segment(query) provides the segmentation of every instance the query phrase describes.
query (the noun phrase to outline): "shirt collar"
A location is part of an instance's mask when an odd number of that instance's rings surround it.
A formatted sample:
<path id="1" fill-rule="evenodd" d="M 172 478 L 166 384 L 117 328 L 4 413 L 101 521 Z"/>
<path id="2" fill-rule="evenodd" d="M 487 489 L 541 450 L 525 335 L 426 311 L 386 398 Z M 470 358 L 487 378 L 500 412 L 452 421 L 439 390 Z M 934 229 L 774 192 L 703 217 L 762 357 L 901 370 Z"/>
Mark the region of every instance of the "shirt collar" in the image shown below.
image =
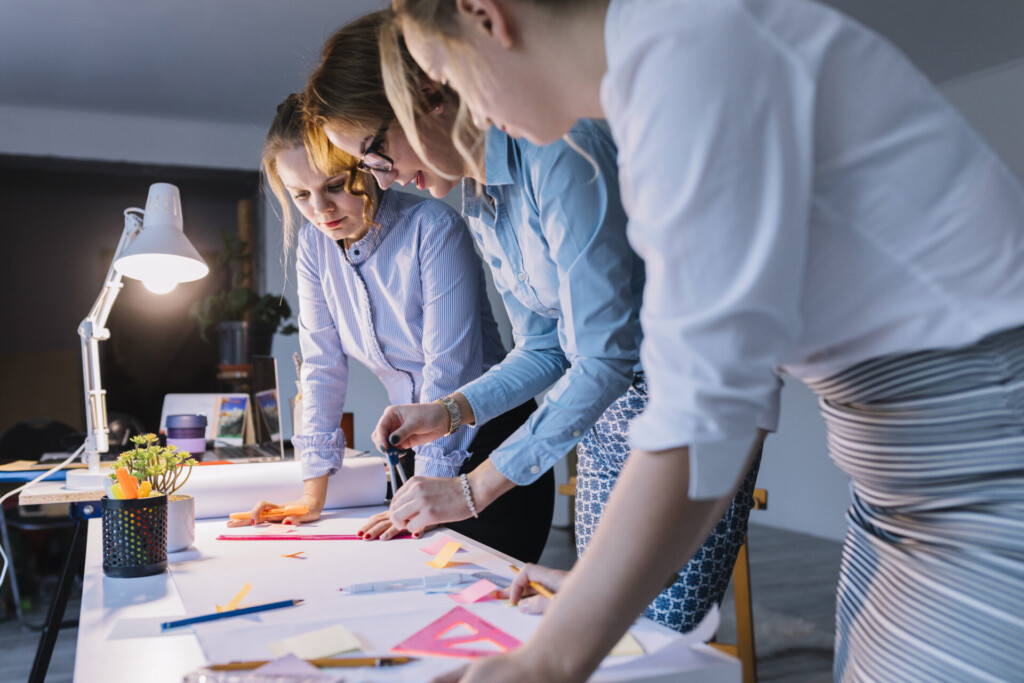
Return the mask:
<path id="1" fill-rule="evenodd" d="M 395 211 L 393 204 L 391 191 L 382 191 L 379 203 L 374 218 L 375 225 L 370 228 L 366 235 L 345 251 L 343 242 L 339 240 L 339 244 L 352 262 L 358 264 L 366 261 L 373 252 L 378 244 L 383 233 L 393 221 Z"/>
<path id="2" fill-rule="evenodd" d="M 485 177 L 487 186 L 512 184 L 514 180 L 511 166 L 512 158 L 512 147 L 515 143 L 507 134 L 496 128 L 492 127 L 486 133 L 485 162 Z"/>

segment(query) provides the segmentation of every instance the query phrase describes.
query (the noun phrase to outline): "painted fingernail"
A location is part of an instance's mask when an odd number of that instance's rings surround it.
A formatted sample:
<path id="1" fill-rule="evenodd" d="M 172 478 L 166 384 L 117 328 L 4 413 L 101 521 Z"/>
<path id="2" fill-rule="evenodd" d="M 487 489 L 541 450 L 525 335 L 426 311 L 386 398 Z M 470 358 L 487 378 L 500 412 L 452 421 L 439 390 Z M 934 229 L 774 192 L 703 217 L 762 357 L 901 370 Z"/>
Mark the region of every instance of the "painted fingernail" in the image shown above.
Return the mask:
<path id="1" fill-rule="evenodd" d="M 420 538 L 421 534 L 422 533 L 417 532 L 415 533 L 413 533 L 412 536 L 414 538 Z"/>
<path id="2" fill-rule="evenodd" d="M 293 521 L 285 519 L 287 520 L 284 520 L 283 524 L 287 525 L 291 525 Z"/>
<path id="3" fill-rule="evenodd" d="M 362 536 L 363 538 L 363 532 L 358 530 L 356 535 L 361 538 Z"/>
<path id="4" fill-rule="evenodd" d="M 389 437 L 389 441 L 392 445 L 396 445 L 398 444 L 400 439 L 399 439 L 398 435 L 394 434 L 393 434 Z"/>

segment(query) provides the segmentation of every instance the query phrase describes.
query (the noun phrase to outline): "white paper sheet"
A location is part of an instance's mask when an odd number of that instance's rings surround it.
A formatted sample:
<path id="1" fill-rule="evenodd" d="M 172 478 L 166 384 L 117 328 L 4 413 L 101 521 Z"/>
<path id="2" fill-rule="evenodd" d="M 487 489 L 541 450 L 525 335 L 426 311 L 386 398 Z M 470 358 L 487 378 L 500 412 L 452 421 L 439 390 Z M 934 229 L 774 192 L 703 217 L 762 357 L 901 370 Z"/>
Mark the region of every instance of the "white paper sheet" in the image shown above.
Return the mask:
<path id="1" fill-rule="evenodd" d="M 297 499 L 302 493 L 301 463 L 292 460 L 282 462 L 200 466 L 194 467 L 190 477 L 180 493 L 194 496 L 196 519 L 204 519 L 227 516 L 231 513 L 249 510 L 262 499 L 281 504 Z M 355 458 L 346 458 L 341 469 L 330 478 L 325 509 L 381 505 L 385 500 L 387 484 L 383 458 L 370 456 Z"/>

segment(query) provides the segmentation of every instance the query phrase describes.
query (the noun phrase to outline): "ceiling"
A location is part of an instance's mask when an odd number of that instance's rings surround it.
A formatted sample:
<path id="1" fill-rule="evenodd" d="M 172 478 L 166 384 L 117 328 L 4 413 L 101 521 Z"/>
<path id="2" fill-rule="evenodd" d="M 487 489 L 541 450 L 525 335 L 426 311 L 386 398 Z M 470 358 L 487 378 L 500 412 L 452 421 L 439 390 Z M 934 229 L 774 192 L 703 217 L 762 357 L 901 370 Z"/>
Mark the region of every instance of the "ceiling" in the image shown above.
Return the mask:
<path id="1" fill-rule="evenodd" d="M 301 88 L 307 75 L 316 62 L 321 45 L 336 27 L 364 13 L 387 5 L 385 0 L 43 0 L 0 0 L 0 105 L 78 110 L 264 126 L 284 95 Z M 1024 3 L 1020 0 L 827 0 L 832 4 L 892 39 L 935 81 L 941 83 L 1024 59 Z"/>

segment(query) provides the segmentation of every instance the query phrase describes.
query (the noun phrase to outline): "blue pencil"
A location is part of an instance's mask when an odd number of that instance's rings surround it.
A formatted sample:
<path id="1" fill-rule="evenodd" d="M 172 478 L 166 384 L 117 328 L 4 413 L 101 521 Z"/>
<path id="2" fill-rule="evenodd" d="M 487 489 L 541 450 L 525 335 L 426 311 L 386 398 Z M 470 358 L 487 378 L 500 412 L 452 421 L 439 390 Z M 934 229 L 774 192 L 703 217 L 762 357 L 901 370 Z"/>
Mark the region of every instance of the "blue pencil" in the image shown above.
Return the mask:
<path id="1" fill-rule="evenodd" d="M 238 609 L 215 613 L 162 623 L 160 629 L 165 630 L 177 627 L 249 614 L 301 604 L 304 601 L 300 599 L 294 599 L 258 605 Z"/>

